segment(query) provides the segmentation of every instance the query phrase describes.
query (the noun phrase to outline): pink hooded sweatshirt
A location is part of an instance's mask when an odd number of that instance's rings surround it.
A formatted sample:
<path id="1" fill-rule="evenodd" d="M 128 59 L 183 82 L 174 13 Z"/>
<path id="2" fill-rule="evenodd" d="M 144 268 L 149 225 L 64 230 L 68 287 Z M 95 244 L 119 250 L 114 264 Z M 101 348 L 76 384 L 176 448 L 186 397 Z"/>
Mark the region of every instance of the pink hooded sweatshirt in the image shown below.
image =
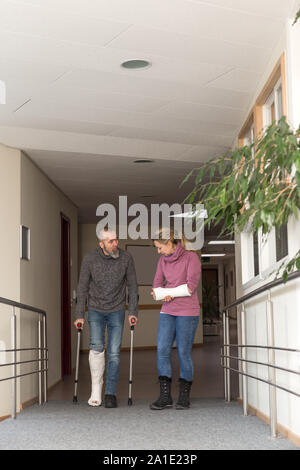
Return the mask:
<path id="1" fill-rule="evenodd" d="M 198 256 L 195 252 L 187 251 L 182 247 L 181 243 L 178 243 L 175 252 L 169 256 L 161 256 L 158 263 L 156 272 L 153 283 L 153 288 L 161 287 L 172 288 L 179 286 L 186 283 L 193 294 L 189 297 L 178 297 L 169 302 L 163 302 L 161 312 L 164 313 L 176 316 L 199 316 L 200 312 L 200 308 L 197 291 L 198 284 L 200 279 L 201 267 L 201 263 Z"/>

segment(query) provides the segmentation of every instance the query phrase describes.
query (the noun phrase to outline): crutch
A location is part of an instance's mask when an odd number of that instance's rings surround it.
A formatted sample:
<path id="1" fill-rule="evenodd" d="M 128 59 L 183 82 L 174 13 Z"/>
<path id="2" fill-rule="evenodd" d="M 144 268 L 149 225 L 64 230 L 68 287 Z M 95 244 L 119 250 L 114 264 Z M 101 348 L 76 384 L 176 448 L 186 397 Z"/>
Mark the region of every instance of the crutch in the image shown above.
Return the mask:
<path id="1" fill-rule="evenodd" d="M 78 378 L 79 366 L 80 346 L 81 335 L 82 329 L 82 325 L 81 323 L 77 323 L 77 327 L 76 325 L 78 331 L 77 338 L 77 346 L 76 363 L 75 378 L 74 387 L 74 391 L 73 402 L 76 403 L 78 402 L 77 398 Z"/>
<path id="2" fill-rule="evenodd" d="M 131 336 L 130 355 L 130 362 L 129 381 L 129 391 L 128 406 L 131 406 L 132 404 L 132 382 L 133 384 L 132 377 L 132 371 L 133 353 L 133 343 L 134 329 L 135 321 L 133 318 L 131 321 L 131 328 L 130 326 L 131 332 Z"/>

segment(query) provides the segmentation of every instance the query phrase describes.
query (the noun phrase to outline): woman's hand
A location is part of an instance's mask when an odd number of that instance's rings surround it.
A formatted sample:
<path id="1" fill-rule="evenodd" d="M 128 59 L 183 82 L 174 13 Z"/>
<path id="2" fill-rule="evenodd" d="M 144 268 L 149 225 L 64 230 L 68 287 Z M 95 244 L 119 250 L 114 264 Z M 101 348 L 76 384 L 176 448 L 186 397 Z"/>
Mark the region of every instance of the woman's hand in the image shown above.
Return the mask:
<path id="1" fill-rule="evenodd" d="M 175 297 L 167 296 L 163 299 L 161 300 L 164 302 L 169 302 L 173 300 L 174 298 Z M 151 294 L 154 300 L 156 300 L 155 292 L 152 290 Z"/>

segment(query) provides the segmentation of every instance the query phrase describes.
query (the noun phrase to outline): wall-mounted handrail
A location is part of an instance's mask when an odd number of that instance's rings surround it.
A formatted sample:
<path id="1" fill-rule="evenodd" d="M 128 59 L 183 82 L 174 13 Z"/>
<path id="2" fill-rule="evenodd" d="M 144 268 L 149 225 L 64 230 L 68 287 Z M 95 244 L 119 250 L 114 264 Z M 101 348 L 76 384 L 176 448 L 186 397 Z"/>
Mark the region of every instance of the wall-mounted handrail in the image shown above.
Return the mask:
<path id="1" fill-rule="evenodd" d="M 271 299 L 271 290 L 275 288 L 300 278 L 300 272 L 294 272 L 288 276 L 287 280 L 279 279 L 270 282 L 241 297 L 229 305 L 222 310 L 223 320 L 223 344 L 221 352 L 221 365 L 224 369 L 224 376 L 225 400 L 230 402 L 231 396 L 230 372 L 232 371 L 239 374 L 242 378 L 242 390 L 244 415 L 248 416 L 248 390 L 247 377 L 263 382 L 269 385 L 269 399 L 270 415 L 271 437 L 277 437 L 277 409 L 276 388 L 294 395 L 300 397 L 299 393 L 281 386 L 276 383 L 276 370 L 280 370 L 289 373 L 300 375 L 298 371 L 280 367 L 275 364 L 275 351 L 280 351 L 296 353 L 300 353 L 300 349 L 276 347 L 274 343 L 274 332 L 273 303 Z M 246 345 L 246 317 L 245 302 L 266 292 L 268 295 L 267 302 L 267 345 Z M 230 319 L 229 310 L 240 305 L 242 306 L 240 326 L 241 324 L 241 337 L 238 341 L 239 344 L 230 344 Z M 251 361 L 247 359 L 247 350 L 251 348 L 264 349 L 268 352 L 268 362 L 264 363 L 256 361 Z M 247 368 L 248 363 L 268 367 L 269 375 L 269 381 L 249 374 Z M 237 360 L 239 365 L 238 370 L 233 368 L 230 363 L 231 360 Z M 238 348 L 238 356 L 232 356 L 230 353 L 230 348 Z"/>
<path id="2" fill-rule="evenodd" d="M 290 274 L 285 282 L 281 279 L 277 279 L 268 283 L 241 297 L 229 305 L 224 307 L 221 313 L 225 312 L 230 309 L 241 304 L 250 299 L 273 288 L 287 283 L 291 281 L 300 277 L 300 272 L 295 272 L 291 274 Z"/>
<path id="3" fill-rule="evenodd" d="M 8 299 L 1 297 L 0 298 L 0 303 L 7 305 L 9 305 L 23 310 L 27 310 L 35 312 L 40 314 L 46 316 L 46 312 L 43 310 L 21 303 Z"/>
<path id="4" fill-rule="evenodd" d="M 0 365 L 2 367 L 8 366 L 12 367 L 12 376 L 0 380 L 0 382 L 12 380 L 12 418 L 16 419 L 16 382 L 17 378 L 35 374 L 38 374 L 39 382 L 39 404 L 45 403 L 47 400 L 48 376 L 48 359 L 47 336 L 47 316 L 44 310 L 12 300 L 0 297 L 0 304 L 8 305 L 12 307 L 11 327 L 11 348 L 2 350 L 0 352 L 5 352 L 12 353 L 13 357 L 11 362 Z M 15 308 L 17 308 L 21 311 L 28 311 L 36 313 L 39 317 L 38 324 L 38 348 L 17 348 L 16 343 L 17 334 L 16 315 Z M 34 362 L 39 362 L 39 368 L 31 373 L 17 374 L 15 366 L 27 363 L 32 363 Z M 22 351 L 38 351 L 39 358 L 37 359 L 26 361 L 17 361 L 16 353 Z"/>

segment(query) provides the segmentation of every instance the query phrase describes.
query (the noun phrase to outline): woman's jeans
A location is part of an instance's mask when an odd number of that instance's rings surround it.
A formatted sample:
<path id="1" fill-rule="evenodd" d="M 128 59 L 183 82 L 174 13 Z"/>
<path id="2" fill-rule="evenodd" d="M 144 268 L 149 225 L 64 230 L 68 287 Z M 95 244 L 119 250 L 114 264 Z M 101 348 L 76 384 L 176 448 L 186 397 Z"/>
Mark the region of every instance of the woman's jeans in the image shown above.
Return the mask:
<path id="1" fill-rule="evenodd" d="M 176 343 L 177 347 L 180 364 L 180 378 L 184 379 L 191 382 L 193 379 L 194 368 L 192 358 L 192 348 L 195 335 L 199 320 L 199 316 L 177 316 L 161 313 L 159 319 L 157 348 L 158 346 L 157 364 L 159 376 L 166 376 L 170 378 L 172 377 L 171 359 L 171 353 L 174 340 L 176 339 Z"/>
<path id="2" fill-rule="evenodd" d="M 105 345 L 105 331 L 107 325 L 108 335 L 107 354 L 108 358 L 107 363 L 105 394 L 116 395 L 119 374 L 120 358 L 120 351 L 122 340 L 125 314 L 125 310 L 121 310 L 109 313 L 100 312 L 93 310 L 88 310 L 88 319 L 90 330 L 90 344 L 89 346 L 90 350 L 94 350 L 99 352 L 103 352 Z"/>

